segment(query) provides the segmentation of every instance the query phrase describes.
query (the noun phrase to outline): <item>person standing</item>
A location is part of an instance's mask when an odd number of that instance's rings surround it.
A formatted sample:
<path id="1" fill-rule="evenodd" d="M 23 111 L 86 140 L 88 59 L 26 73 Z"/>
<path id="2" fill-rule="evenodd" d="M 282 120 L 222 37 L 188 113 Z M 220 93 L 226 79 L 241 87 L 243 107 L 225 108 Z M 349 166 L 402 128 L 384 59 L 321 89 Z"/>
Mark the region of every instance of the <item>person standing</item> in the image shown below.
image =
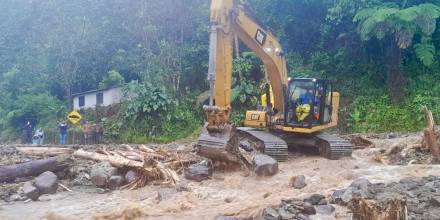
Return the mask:
<path id="1" fill-rule="evenodd" d="M 33 130 L 33 129 L 32 125 L 30 121 L 27 121 L 27 122 L 23 128 L 24 133 L 23 131 L 25 137 L 24 138 L 24 143 L 27 144 L 32 144 Z"/>
<path id="2" fill-rule="evenodd" d="M 68 128 L 66 123 L 63 121 L 59 123 L 60 140 L 60 145 L 64 145 L 66 144 L 67 134 L 67 128 Z"/>
<path id="3" fill-rule="evenodd" d="M 87 145 L 94 144 L 92 143 L 93 135 L 93 128 L 92 124 L 88 121 L 85 121 L 83 127 L 84 140 L 84 144 Z"/>

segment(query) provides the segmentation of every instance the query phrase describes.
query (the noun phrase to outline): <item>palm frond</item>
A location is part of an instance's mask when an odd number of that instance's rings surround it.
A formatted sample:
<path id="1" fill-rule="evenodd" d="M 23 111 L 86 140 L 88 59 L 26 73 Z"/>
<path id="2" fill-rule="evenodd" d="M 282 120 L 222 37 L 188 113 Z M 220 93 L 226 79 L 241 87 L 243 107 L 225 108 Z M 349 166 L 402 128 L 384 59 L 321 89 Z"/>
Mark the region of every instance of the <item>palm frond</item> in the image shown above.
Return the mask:
<path id="1" fill-rule="evenodd" d="M 417 57 L 425 66 L 429 66 L 433 64 L 434 60 L 435 52 L 436 54 L 435 46 L 431 43 L 430 43 L 426 40 L 422 42 L 415 45 L 415 52 Z"/>

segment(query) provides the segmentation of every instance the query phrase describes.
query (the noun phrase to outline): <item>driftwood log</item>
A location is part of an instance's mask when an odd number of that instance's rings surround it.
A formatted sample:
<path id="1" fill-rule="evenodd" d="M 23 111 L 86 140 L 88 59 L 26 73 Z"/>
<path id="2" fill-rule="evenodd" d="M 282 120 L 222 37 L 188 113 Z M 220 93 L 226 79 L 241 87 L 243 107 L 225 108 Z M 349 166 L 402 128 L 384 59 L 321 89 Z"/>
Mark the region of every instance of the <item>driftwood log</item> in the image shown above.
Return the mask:
<path id="1" fill-rule="evenodd" d="M 108 162 L 112 165 L 116 167 L 122 167 L 126 166 L 136 168 L 144 168 L 144 163 L 132 160 L 129 159 L 122 156 L 116 155 L 108 155 L 92 152 L 88 152 L 81 149 L 79 149 L 73 153 L 73 156 L 85 159 L 98 161 L 103 162 Z"/>
<path id="2" fill-rule="evenodd" d="M 370 200 L 361 198 L 355 198 L 350 202 L 349 207 L 353 214 L 353 220 L 407 220 L 408 218 L 407 207 L 406 200 L 399 198 L 389 199 L 385 201 Z"/>
<path id="3" fill-rule="evenodd" d="M 17 150 L 23 153 L 28 155 L 39 156 L 51 156 L 68 155 L 72 154 L 74 151 L 73 149 L 67 148 L 61 148 L 43 147 L 16 147 Z"/>
<path id="4" fill-rule="evenodd" d="M 46 159 L 30 161 L 28 162 L 17 164 L 0 166 L 0 183 L 5 182 L 12 182 L 17 178 L 22 177 L 37 176 L 44 172 L 49 171 L 55 172 L 64 170 L 70 165 L 72 161 L 69 157 L 64 157 L 60 156 L 58 157 L 54 157 Z"/>
<path id="5" fill-rule="evenodd" d="M 426 146 L 430 149 L 433 156 L 433 158 L 435 162 L 439 162 L 440 160 L 440 145 L 439 141 L 440 137 L 440 132 L 436 131 L 435 126 L 435 122 L 431 111 L 428 110 L 425 106 L 424 109 L 426 124 L 427 125 L 424 131 L 424 142 Z"/>
<path id="6" fill-rule="evenodd" d="M 128 145 L 122 145 L 126 150 L 109 150 L 104 147 L 96 149 L 95 152 L 84 151 L 83 149 L 73 150 L 69 148 L 52 148 L 30 147 L 22 147 L 17 149 L 27 155 L 38 156 L 61 155 L 66 154 L 78 158 L 102 162 L 108 162 L 115 167 L 133 170 L 138 174 L 137 180 L 123 187 L 132 189 L 145 186 L 147 182 L 154 180 L 163 180 L 163 183 L 174 185 L 181 180 L 176 173 L 189 165 L 197 162 L 195 160 L 182 158 L 177 153 L 171 153 L 161 149 L 152 149 L 142 145 L 136 149 Z M 0 178 L 3 173 L 0 169 Z M 52 167 L 54 165 L 48 165 L 48 167 Z M 33 163 L 37 161 L 32 161 Z"/>

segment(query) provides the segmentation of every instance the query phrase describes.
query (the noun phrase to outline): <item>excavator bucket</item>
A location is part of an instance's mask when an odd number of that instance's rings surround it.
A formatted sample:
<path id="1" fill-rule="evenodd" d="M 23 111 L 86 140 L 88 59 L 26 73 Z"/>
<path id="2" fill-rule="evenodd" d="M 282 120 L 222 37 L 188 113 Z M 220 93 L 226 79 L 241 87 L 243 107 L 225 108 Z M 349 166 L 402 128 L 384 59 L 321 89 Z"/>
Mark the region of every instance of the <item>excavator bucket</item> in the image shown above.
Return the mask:
<path id="1" fill-rule="evenodd" d="M 237 134 L 236 127 L 232 124 L 226 124 L 221 127 L 221 129 L 210 129 L 207 123 L 202 130 L 200 137 L 196 146 L 199 154 L 201 156 L 217 161 L 240 164 L 241 163 L 240 154 L 238 148 Z"/>

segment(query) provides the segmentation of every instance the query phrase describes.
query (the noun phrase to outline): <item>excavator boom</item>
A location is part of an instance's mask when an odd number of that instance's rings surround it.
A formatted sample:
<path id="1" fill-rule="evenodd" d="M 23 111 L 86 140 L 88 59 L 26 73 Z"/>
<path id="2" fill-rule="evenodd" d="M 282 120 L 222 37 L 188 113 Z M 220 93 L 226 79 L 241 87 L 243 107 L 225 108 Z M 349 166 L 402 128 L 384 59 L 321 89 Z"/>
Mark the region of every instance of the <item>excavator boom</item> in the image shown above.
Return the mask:
<path id="1" fill-rule="evenodd" d="M 231 110 L 230 102 L 231 98 L 233 44 L 235 36 L 239 39 L 257 55 L 262 61 L 267 71 L 268 79 L 271 85 L 275 100 L 271 103 L 278 113 L 279 117 L 283 117 L 285 101 L 282 97 L 287 85 L 287 70 L 282 48 L 277 38 L 269 31 L 264 28 L 251 16 L 249 11 L 237 0 L 212 0 L 211 9 L 211 19 L 210 48 L 208 79 L 210 86 L 210 100 L 209 105 L 204 108 L 207 115 L 209 130 L 216 130 L 228 123 Z"/>

